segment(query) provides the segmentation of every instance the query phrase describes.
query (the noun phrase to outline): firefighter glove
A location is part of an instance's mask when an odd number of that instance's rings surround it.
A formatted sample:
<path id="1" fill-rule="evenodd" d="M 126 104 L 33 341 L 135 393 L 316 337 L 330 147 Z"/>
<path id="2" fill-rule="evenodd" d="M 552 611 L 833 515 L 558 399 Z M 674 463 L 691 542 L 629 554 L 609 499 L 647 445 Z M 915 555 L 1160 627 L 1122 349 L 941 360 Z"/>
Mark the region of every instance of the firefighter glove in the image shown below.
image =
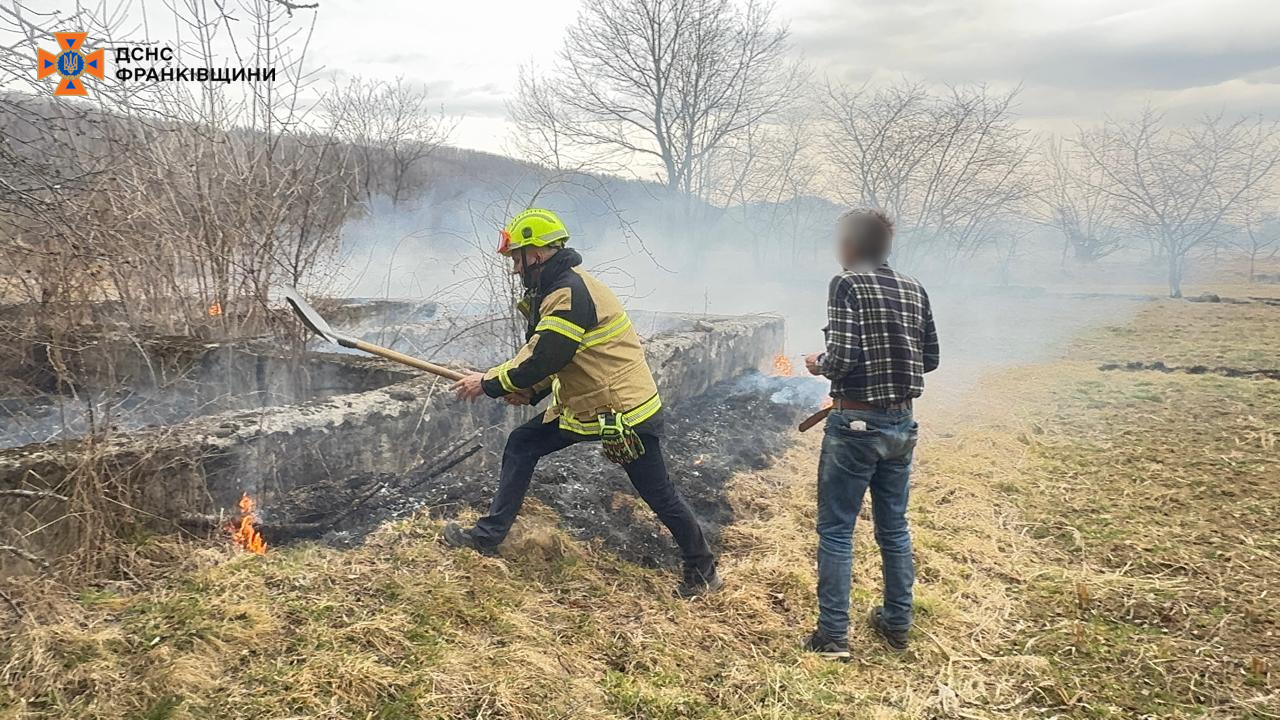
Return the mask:
<path id="1" fill-rule="evenodd" d="M 631 426 L 627 424 L 621 413 L 606 413 L 599 416 L 601 431 L 602 450 L 606 458 L 612 462 L 622 465 L 635 461 L 645 453 L 643 442 Z"/>

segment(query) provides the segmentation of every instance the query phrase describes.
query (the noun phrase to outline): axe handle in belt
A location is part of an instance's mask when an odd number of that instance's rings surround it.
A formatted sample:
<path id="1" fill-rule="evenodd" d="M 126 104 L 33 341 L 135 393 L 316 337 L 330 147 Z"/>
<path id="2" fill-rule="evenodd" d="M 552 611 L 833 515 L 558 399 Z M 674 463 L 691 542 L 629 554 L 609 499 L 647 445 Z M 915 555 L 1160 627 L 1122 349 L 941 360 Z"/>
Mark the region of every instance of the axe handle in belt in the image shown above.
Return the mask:
<path id="1" fill-rule="evenodd" d="M 799 424 L 798 428 L 800 432 L 805 432 L 823 420 L 828 416 L 832 409 L 831 407 L 826 407 L 811 415 Z"/>

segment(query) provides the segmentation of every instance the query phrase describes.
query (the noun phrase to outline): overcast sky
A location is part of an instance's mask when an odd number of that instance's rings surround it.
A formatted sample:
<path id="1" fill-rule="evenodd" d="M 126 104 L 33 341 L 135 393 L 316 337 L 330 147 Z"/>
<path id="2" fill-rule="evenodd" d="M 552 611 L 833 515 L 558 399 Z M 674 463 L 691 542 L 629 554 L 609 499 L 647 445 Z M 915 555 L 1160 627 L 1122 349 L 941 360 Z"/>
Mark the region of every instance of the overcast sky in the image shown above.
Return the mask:
<path id="1" fill-rule="evenodd" d="M 1148 101 L 1183 116 L 1209 111 L 1261 113 L 1280 120 L 1280 0 L 787 0 L 777 3 L 777 18 L 790 26 L 794 44 L 819 76 L 858 83 L 887 81 L 902 77 L 949 83 L 985 83 L 999 87 L 1022 86 L 1021 109 L 1027 124 L 1038 130 L 1069 131 L 1074 123 L 1130 112 Z M 551 65 L 558 49 L 560 32 L 576 18 L 580 0 L 483 0 L 436 2 L 420 0 L 321 0 L 310 58 L 330 73 L 407 78 L 425 83 L 448 113 L 461 118 L 453 142 L 466 147 L 503 151 L 505 106 L 521 64 Z M 164 0 L 135 0 L 133 15 L 142 9 L 154 18 L 164 13 Z M 59 0 L 34 0 L 36 7 Z"/>
<path id="2" fill-rule="evenodd" d="M 820 76 L 859 83 L 908 77 L 946 83 L 986 83 L 1001 87 L 1022 85 L 1021 106 L 1029 126 L 1061 131 L 1106 113 L 1127 113 L 1149 101 L 1183 115 L 1212 111 L 1264 113 L 1280 120 L 1280 0 L 787 0 L 777 4 L 778 19 L 789 24 L 796 48 Z M 426 82 L 449 112 L 464 117 L 455 138 L 460 145 L 500 151 L 506 101 L 521 63 L 552 64 L 561 30 L 576 18 L 578 0 L 487 0 L 441 3 L 406 0 L 321 0 L 316 47 L 330 71 L 406 75 Z"/>

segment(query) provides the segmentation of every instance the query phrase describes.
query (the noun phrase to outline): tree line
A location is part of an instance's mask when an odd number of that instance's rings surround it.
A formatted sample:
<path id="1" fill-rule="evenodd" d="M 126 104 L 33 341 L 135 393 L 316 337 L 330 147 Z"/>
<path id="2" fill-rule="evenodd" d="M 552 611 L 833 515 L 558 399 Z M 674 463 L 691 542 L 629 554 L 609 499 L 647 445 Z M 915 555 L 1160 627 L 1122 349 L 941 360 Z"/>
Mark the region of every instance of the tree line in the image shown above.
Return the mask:
<path id="1" fill-rule="evenodd" d="M 1063 259 L 1092 264 L 1124 248 L 1140 247 L 1166 270 L 1171 295 L 1179 295 L 1188 265 L 1207 252 L 1231 251 L 1248 260 L 1250 276 L 1280 249 L 1279 141 L 1274 120 L 1218 115 L 1179 124 L 1152 107 L 1132 117 L 1104 118 L 1067 137 L 1042 137 L 1025 128 L 1018 113 L 1018 92 L 976 84 L 950 87 L 907 81 L 861 87 L 819 76 L 798 57 L 787 29 L 766 0 L 584 0 L 579 16 L 563 35 L 555 64 L 521 69 L 508 109 L 513 150 L 530 163 L 533 190 L 507 204 L 536 201 L 555 183 L 603 197 L 627 235 L 632 232 L 606 178 L 627 177 L 652 183 L 660 208 L 657 231 L 696 246 L 724 236 L 745 244 L 762 265 L 788 256 L 797 263 L 827 227 L 831 204 L 881 207 L 896 218 L 900 232 L 898 263 L 951 262 L 984 254 L 1008 263 L 1028 236 L 1050 229 L 1060 238 Z M 384 201 L 396 207 L 422 197 L 433 184 L 431 163 L 455 125 L 416 82 L 337 75 L 323 83 L 306 59 L 316 9 L 272 0 L 244 0 L 237 9 L 204 0 L 191 0 L 169 9 L 182 32 L 179 53 L 195 64 L 214 64 L 230 35 L 240 64 L 279 68 L 279 80 L 238 91 L 220 85 L 98 84 L 96 106 L 0 95 L 0 224 L 5 262 L 23 270 L 9 279 L 9 293 L 30 300 L 123 299 L 130 308 L 153 308 L 171 324 L 172 296 L 193 292 L 244 318 L 265 311 L 268 287 L 322 277 L 336 256 L 346 221 Z M 0 27 L 38 42 L 53 31 L 53 19 L 14 0 L 0 6 Z M 138 33 L 125 13 L 83 11 L 73 21 L 104 43 Z M 0 48 L 0 69 L 27 78 L 29 60 L 20 45 Z M 200 325 L 203 308 L 190 307 L 180 322 Z"/>
<path id="2" fill-rule="evenodd" d="M 1260 259 L 1274 257 L 1280 246 L 1280 198 L 1276 168 L 1280 155 L 1276 121 L 1258 117 L 1207 116 L 1189 124 L 1174 124 L 1155 107 L 1126 118 L 1105 118 L 1069 137 L 1040 137 L 1019 124 L 1016 93 L 982 86 L 936 87 L 914 81 L 862 88 L 816 77 L 797 60 L 787 32 L 765 0 L 588 0 L 565 36 L 557 62 L 549 69 L 525 68 L 509 112 L 531 157 L 545 164 L 624 172 L 643 167 L 673 194 L 721 208 L 778 207 L 808 196 L 824 196 L 848 205 L 881 207 L 897 219 L 901 234 L 899 251 L 907 264 L 925 257 L 956 259 L 988 250 L 1007 255 L 1035 227 L 1050 227 L 1061 235 L 1064 255 L 1091 264 L 1127 245 L 1141 244 L 1166 265 L 1170 295 L 1180 296 L 1186 266 L 1207 249 L 1235 248 L 1248 259 L 1250 280 Z M 772 241 L 785 235 L 790 218 L 779 212 L 771 221 L 752 224 L 753 232 Z"/>
<path id="3" fill-rule="evenodd" d="M 382 196 L 398 204 L 427 186 L 424 161 L 442 145 L 452 128 L 449 120 L 430 101 L 424 87 L 406 82 L 352 78 L 322 82 L 307 60 L 315 11 L 271 0 L 244 0 L 239 5 L 195 0 L 169 6 L 163 23 L 178 28 L 174 47 L 150 53 L 188 66 L 238 65 L 275 68 L 278 77 L 268 84 L 95 82 L 89 102 L 50 97 L 49 84 L 34 80 L 28 43 L 0 44 L 0 72 L 12 79 L 0 96 L 0 301 L 45 304 L 44 326 L 84 323 L 84 303 L 113 303 L 124 322 L 165 332 L 240 334 L 259 332 L 269 318 L 269 292 L 277 285 L 323 284 L 338 257 L 343 226 Z M 0 3 L 0 30 L 36 45 L 51 42 L 53 31 L 72 26 L 88 32 L 92 45 L 114 47 L 147 41 L 138 19 L 118 8 L 95 6 L 61 16 L 19 0 Z"/>

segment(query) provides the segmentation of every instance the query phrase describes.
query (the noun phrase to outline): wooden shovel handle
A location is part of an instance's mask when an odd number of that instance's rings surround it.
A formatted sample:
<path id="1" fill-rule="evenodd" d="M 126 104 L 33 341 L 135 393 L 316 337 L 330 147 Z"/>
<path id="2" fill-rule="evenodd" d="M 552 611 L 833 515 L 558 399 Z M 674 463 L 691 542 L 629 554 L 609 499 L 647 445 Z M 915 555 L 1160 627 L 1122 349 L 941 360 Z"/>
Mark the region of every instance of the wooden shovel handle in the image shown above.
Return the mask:
<path id="1" fill-rule="evenodd" d="M 386 348 L 358 340 L 353 344 L 356 349 L 399 363 L 425 371 L 450 380 L 456 381 L 464 378 L 464 373 L 439 365 L 432 363 Z"/>

